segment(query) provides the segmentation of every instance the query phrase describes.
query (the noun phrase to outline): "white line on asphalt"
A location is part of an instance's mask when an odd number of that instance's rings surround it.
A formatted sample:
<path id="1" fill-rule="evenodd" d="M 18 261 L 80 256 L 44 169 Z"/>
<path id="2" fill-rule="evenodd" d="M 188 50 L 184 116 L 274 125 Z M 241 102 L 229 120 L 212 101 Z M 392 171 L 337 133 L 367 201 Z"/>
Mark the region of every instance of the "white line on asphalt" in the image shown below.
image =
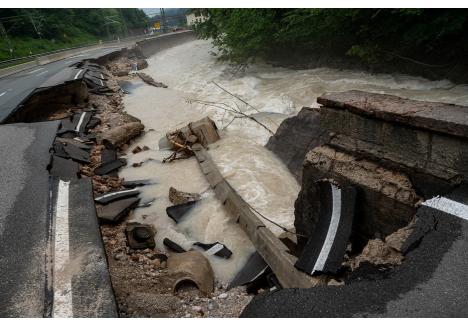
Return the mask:
<path id="1" fill-rule="evenodd" d="M 0 97 L 7 93 L 6 90 L 4 93 L 3 91 L 0 95 Z"/>
<path id="2" fill-rule="evenodd" d="M 104 86 L 103 82 L 104 81 L 100 80 L 101 86 Z"/>
<path id="3" fill-rule="evenodd" d="M 119 191 L 103 195 L 99 197 L 95 198 L 96 201 L 101 200 L 108 197 L 114 196 L 120 194 L 124 194 L 130 192 L 132 192 L 138 188 L 133 189 L 120 191 Z"/>
<path id="4" fill-rule="evenodd" d="M 215 254 L 224 248 L 225 247 L 221 244 L 217 243 L 204 253 L 207 255 L 213 255 Z"/>
<path id="5" fill-rule="evenodd" d="M 104 77 L 102 73 L 100 75 L 102 80 L 103 78 L 104 80 Z"/>
<path id="6" fill-rule="evenodd" d="M 79 77 L 80 73 L 84 70 L 82 69 L 80 69 L 77 73 L 74 78 L 75 80 Z"/>
<path id="7" fill-rule="evenodd" d="M 37 74 L 35 75 L 38 76 L 39 76 L 48 72 L 47 70 L 41 72 Z"/>
<path id="8" fill-rule="evenodd" d="M 334 242 L 338 228 L 340 220 L 341 210 L 341 189 L 332 184 L 331 183 L 332 197 L 333 202 L 332 209 L 332 214 L 326 238 L 323 245 L 312 272 L 313 273 L 316 271 L 322 271 L 324 268 Z"/>
<path id="9" fill-rule="evenodd" d="M 86 112 L 83 112 L 80 117 L 80 119 L 75 129 L 75 132 L 79 132 L 80 128 L 86 114 Z"/>
<path id="10" fill-rule="evenodd" d="M 39 68 L 37 69 L 36 69 L 32 71 L 28 72 L 28 74 L 32 74 L 38 71 L 46 69 L 44 68 Z"/>
<path id="11" fill-rule="evenodd" d="M 461 218 L 468 220 L 468 206 L 445 197 L 435 197 L 431 199 L 426 201 L 422 205 L 430 207 Z"/>
<path id="12" fill-rule="evenodd" d="M 73 317 L 72 292 L 71 276 L 69 268 L 70 267 L 69 238 L 69 183 L 61 180 L 59 182 L 56 209 L 55 238 L 55 243 L 54 247 L 55 253 L 54 257 L 53 286 L 54 290 L 53 309 L 52 317 L 69 318 Z"/>

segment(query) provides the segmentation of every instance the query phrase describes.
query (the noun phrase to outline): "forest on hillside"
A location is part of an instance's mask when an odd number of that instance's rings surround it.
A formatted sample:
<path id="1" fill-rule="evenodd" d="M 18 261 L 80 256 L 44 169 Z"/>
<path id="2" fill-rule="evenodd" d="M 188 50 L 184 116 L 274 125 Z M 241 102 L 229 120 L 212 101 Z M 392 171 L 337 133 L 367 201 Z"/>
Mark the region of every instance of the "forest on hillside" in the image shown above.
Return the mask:
<path id="1" fill-rule="evenodd" d="M 414 67 L 427 70 L 429 74 L 435 72 L 453 73 L 459 66 L 468 67 L 468 10 L 464 9 L 199 9 L 193 11 L 208 18 L 203 22 L 197 25 L 196 29 L 201 37 L 212 40 L 219 49 L 222 58 L 241 63 L 248 62 L 260 58 L 271 60 L 297 62 L 309 59 L 312 64 L 314 60 L 318 64 L 336 62 L 341 65 L 345 62 L 370 67 Z"/>
<path id="2" fill-rule="evenodd" d="M 142 31 L 147 25 L 148 18 L 142 10 L 133 8 L 116 9 L 107 8 L 103 9 L 0 9 L 0 34 L 1 38 L 0 49 L 0 60 L 40 53 L 77 45 L 95 42 L 99 40 L 105 40 L 128 36 Z"/>

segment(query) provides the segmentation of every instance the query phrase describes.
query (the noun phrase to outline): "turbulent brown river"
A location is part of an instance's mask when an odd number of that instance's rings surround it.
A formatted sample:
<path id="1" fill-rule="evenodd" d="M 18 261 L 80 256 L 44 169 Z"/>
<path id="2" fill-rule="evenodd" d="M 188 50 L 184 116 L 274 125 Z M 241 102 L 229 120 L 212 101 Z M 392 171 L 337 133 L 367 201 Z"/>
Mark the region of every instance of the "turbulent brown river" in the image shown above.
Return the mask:
<path id="1" fill-rule="evenodd" d="M 126 109 L 129 113 L 141 119 L 145 126 L 146 133 L 133 145 L 148 146 L 151 150 L 128 155 L 129 165 L 120 174 L 128 180 L 152 178 L 155 184 L 141 188 L 144 199 L 157 198 L 151 206 L 135 210 L 132 218 L 140 222 L 154 224 L 157 231 L 156 240 L 158 248 L 164 249 L 162 242 L 166 236 L 189 250 L 196 241 L 208 243 L 219 241 L 227 246 L 234 254 L 228 261 L 214 256 L 209 257 L 218 280 L 228 282 L 243 265 L 254 249 L 248 238 L 238 226 L 232 222 L 214 196 L 199 168 L 195 158 L 162 164 L 162 159 L 171 153 L 158 148 L 158 142 L 167 132 L 184 126 L 207 115 L 213 119 L 220 130 L 221 140 L 210 146 L 210 152 L 224 176 L 246 201 L 267 217 L 288 228 L 293 227 L 294 215 L 294 205 L 300 186 L 283 164 L 264 147 L 271 133 L 251 120 L 238 118 L 232 121 L 233 115 L 213 105 L 239 109 L 246 114 L 252 114 L 274 132 L 282 120 L 297 113 L 304 106 L 317 107 L 316 98 L 325 92 L 342 91 L 354 89 L 372 92 L 391 94 L 419 100 L 437 101 L 468 105 L 468 85 L 455 85 L 448 81 L 432 81 L 411 76 L 382 74 L 374 75 L 362 72 L 324 68 L 305 70 L 293 70 L 261 64 L 253 65 L 242 71 L 236 71 L 235 67 L 217 61 L 210 42 L 197 40 L 160 52 L 148 60 L 149 67 L 143 71 L 158 81 L 169 85 L 167 89 L 157 88 L 135 81 L 133 92 L 124 98 Z M 183 191 L 202 193 L 204 198 L 178 225 L 166 215 L 165 208 L 169 206 L 168 191 L 170 186 Z M 216 86 L 214 82 L 248 102 L 255 110 Z M 283 233 L 281 229 L 265 221 L 276 235 Z M 132 163 L 150 159 L 140 167 L 131 167 Z"/>

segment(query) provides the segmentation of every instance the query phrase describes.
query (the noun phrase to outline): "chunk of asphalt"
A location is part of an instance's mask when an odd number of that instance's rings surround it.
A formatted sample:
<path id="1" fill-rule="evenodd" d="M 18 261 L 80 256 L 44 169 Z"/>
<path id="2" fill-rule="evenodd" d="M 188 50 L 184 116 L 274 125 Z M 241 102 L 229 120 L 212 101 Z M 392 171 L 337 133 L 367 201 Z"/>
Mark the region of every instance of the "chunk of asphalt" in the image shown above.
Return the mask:
<path id="1" fill-rule="evenodd" d="M 56 176 L 63 180 L 73 180 L 78 178 L 79 168 L 79 164 L 71 160 L 67 159 L 54 155 L 52 156 L 51 167 L 49 171 L 51 176 Z"/>
<path id="2" fill-rule="evenodd" d="M 124 217 L 133 209 L 139 204 L 140 198 L 136 197 L 134 198 L 129 198 L 116 201 L 104 206 L 100 206 L 96 208 L 98 219 L 102 222 L 112 223 L 116 223 Z"/>
<path id="3" fill-rule="evenodd" d="M 63 144 L 71 144 L 76 146 L 81 149 L 86 150 L 91 150 L 91 146 L 83 143 L 75 139 L 65 138 L 60 137 L 56 137 L 56 142 Z"/>
<path id="4" fill-rule="evenodd" d="M 157 198 L 152 198 L 147 200 L 146 200 L 142 202 L 138 205 L 138 208 L 142 208 L 151 206 L 156 199 Z"/>
<path id="5" fill-rule="evenodd" d="M 75 132 L 80 133 L 82 133 L 86 131 L 87 124 L 88 124 L 92 116 L 92 112 L 84 111 L 83 112 L 75 114 L 73 118 L 73 121 L 75 125 Z"/>
<path id="6" fill-rule="evenodd" d="M 76 123 L 78 122 L 74 119 L 65 119 L 61 120 L 61 126 L 59 130 L 57 132 L 58 135 L 62 135 L 62 134 L 70 132 L 74 133 L 76 128 Z"/>
<path id="7" fill-rule="evenodd" d="M 351 232 L 354 213 L 355 199 L 356 191 L 352 186 L 340 187 L 329 181 L 322 181 L 317 181 L 316 184 L 321 204 L 318 214 L 318 222 L 316 227 L 295 265 L 300 270 L 312 275 L 323 273 L 336 273 L 341 266 Z"/>
<path id="8" fill-rule="evenodd" d="M 104 149 L 101 153 L 101 164 L 105 164 L 116 160 L 117 158 L 117 153 L 115 150 L 111 149 Z"/>
<path id="9" fill-rule="evenodd" d="M 137 250 L 149 248 L 155 248 L 155 241 L 154 239 L 155 233 L 153 229 L 150 225 L 142 224 L 136 222 L 132 222 L 127 225 L 126 230 L 126 235 L 128 244 L 130 248 Z"/>
<path id="10" fill-rule="evenodd" d="M 100 203 L 98 204 L 106 205 L 114 201 L 126 198 L 133 197 L 139 195 L 140 191 L 136 189 L 129 189 L 131 190 L 126 190 L 110 192 L 103 195 L 95 198 L 95 202 Z"/>
<path id="11" fill-rule="evenodd" d="M 102 163 L 98 168 L 97 167 L 94 171 L 95 174 L 100 175 L 104 175 L 108 174 L 117 169 L 121 167 L 126 165 L 126 160 L 121 158 L 112 161 L 103 165 Z"/>
<path id="12" fill-rule="evenodd" d="M 207 244 L 206 244 L 199 242 L 195 242 L 194 245 L 203 249 L 204 250 L 206 255 L 214 255 L 225 259 L 229 259 L 231 257 L 232 253 L 225 245 L 218 242 Z"/>
<path id="13" fill-rule="evenodd" d="M 69 154 L 65 151 L 64 146 L 65 145 L 61 143 L 56 141 L 53 145 L 53 151 L 56 156 L 67 159 L 70 158 Z"/>
<path id="14" fill-rule="evenodd" d="M 151 185 L 155 183 L 151 181 L 153 180 L 147 179 L 142 179 L 140 180 L 134 180 L 124 181 L 122 182 L 122 186 L 126 188 L 132 188 L 139 187 L 149 185 Z"/>
<path id="15" fill-rule="evenodd" d="M 197 201 L 191 201 L 186 203 L 178 205 L 171 206 L 166 208 L 166 212 L 169 217 L 173 219 L 178 224 L 185 215 L 187 213 L 196 205 Z"/>
<path id="16" fill-rule="evenodd" d="M 89 121 L 86 126 L 86 130 L 92 129 L 94 128 L 101 123 L 101 120 L 98 118 L 93 116 Z"/>
<path id="17" fill-rule="evenodd" d="M 167 238 L 164 238 L 163 240 L 163 244 L 171 250 L 175 252 L 180 253 L 186 252 L 186 250 L 184 249 L 179 245 L 171 240 Z"/>
<path id="18" fill-rule="evenodd" d="M 72 144 L 65 144 L 63 147 L 64 151 L 68 154 L 70 158 L 78 162 L 83 163 L 90 163 L 90 153 Z"/>
<path id="19" fill-rule="evenodd" d="M 249 258 L 243 268 L 239 271 L 231 282 L 228 286 L 227 290 L 239 286 L 245 285 L 249 283 L 253 282 L 262 275 L 269 267 L 260 254 L 256 250 Z"/>

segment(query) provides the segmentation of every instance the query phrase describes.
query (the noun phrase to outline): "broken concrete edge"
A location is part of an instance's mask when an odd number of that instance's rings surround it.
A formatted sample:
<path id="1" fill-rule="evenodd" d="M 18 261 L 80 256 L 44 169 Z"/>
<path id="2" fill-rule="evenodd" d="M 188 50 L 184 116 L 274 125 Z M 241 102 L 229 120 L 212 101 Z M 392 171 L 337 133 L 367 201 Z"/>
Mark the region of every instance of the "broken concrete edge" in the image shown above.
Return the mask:
<path id="1" fill-rule="evenodd" d="M 310 287 L 325 283 L 323 278 L 317 277 L 313 277 L 298 270 L 293 266 L 298 259 L 288 253 L 288 249 L 259 219 L 250 209 L 245 202 L 222 176 L 206 150 L 200 144 L 196 144 L 192 147 L 194 151 L 203 173 L 214 190 L 217 198 L 222 202 L 225 208 L 231 215 L 236 217 L 238 223 L 251 240 L 259 253 L 271 268 L 284 288 L 291 288 Z"/>
<path id="2" fill-rule="evenodd" d="M 325 107 L 330 107 L 340 109 L 348 110 L 354 113 L 371 117 L 404 124 L 415 127 L 459 137 L 468 138 L 468 121 L 466 117 L 468 113 L 468 107 L 461 106 L 447 103 L 419 101 L 406 99 L 392 95 L 373 93 L 353 90 L 349 91 L 336 93 L 326 93 L 317 98 L 317 102 Z"/>

